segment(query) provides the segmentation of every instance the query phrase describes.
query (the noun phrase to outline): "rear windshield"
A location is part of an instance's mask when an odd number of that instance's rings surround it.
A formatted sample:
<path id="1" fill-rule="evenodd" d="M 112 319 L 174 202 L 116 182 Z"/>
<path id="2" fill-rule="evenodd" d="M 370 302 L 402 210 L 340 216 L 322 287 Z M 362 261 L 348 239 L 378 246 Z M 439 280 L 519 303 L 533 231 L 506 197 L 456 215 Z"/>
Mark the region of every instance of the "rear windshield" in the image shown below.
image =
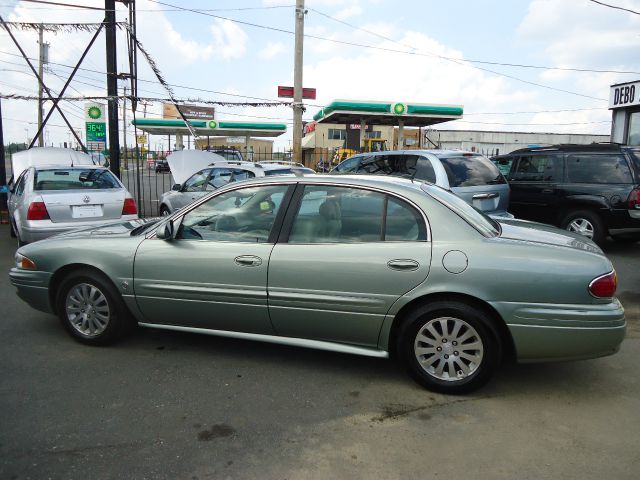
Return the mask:
<path id="1" fill-rule="evenodd" d="M 487 237 L 494 237 L 499 235 L 501 231 L 498 223 L 487 215 L 472 206 L 456 195 L 440 187 L 427 184 L 422 184 L 421 189 L 443 204 L 463 219 L 483 235 Z"/>
<path id="2" fill-rule="evenodd" d="M 55 169 L 37 170 L 35 174 L 34 186 L 34 190 L 38 191 L 45 190 L 59 190 L 112 189 L 121 188 L 120 184 L 109 170 L 103 169 L 55 168 Z"/>
<path id="3" fill-rule="evenodd" d="M 506 181 L 496 166 L 488 159 L 480 155 L 465 156 L 461 155 L 460 156 L 440 157 L 439 158 L 445 169 L 451 187 L 481 186 L 485 185 L 504 184 Z"/>

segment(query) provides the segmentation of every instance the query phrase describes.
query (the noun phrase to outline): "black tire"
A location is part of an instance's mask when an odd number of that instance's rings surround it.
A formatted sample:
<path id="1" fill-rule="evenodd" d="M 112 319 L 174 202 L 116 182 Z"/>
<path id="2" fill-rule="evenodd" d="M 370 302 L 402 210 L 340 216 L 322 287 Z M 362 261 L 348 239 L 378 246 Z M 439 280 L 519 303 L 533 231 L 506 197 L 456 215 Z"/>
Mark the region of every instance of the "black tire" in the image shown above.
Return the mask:
<path id="1" fill-rule="evenodd" d="M 576 210 L 568 213 L 561 222 L 561 227 L 566 230 L 581 234 L 590 238 L 598 245 L 602 245 L 606 237 L 607 233 L 601 218 L 597 213 L 587 210 Z"/>
<path id="2" fill-rule="evenodd" d="M 481 311 L 465 303 L 449 301 L 438 301 L 417 308 L 409 314 L 403 323 L 398 338 L 398 356 L 411 376 L 420 384 L 431 391 L 449 394 L 464 394 L 478 389 L 488 382 L 501 361 L 502 353 L 500 338 L 489 317 Z"/>
<path id="3" fill-rule="evenodd" d="M 10 220 L 9 225 L 10 223 L 10 237 L 12 238 L 16 238 L 16 231 L 14 227 L 14 223 L 13 220 Z"/>
<path id="4" fill-rule="evenodd" d="M 170 210 L 164 205 L 161 205 L 159 212 L 160 212 L 160 216 L 167 216 L 171 214 Z"/>
<path id="5" fill-rule="evenodd" d="M 103 275 L 91 270 L 76 270 L 65 277 L 62 281 L 56 297 L 56 310 L 61 321 L 66 330 L 73 338 L 81 343 L 91 345 L 105 345 L 113 343 L 128 333 L 134 324 L 120 295 L 110 281 Z M 78 307 L 79 312 L 73 314 L 72 306 Z M 95 331 L 91 331 L 93 326 Z"/>

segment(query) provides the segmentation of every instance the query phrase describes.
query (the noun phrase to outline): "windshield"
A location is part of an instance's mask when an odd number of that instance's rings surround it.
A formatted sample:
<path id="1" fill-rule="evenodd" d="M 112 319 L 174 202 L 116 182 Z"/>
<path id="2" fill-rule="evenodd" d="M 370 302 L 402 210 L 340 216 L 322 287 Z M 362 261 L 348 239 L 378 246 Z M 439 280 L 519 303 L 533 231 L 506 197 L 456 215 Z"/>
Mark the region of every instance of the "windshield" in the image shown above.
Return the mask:
<path id="1" fill-rule="evenodd" d="M 488 159 L 481 155 L 464 155 L 462 154 L 458 156 L 444 157 L 438 157 L 445 169 L 449 181 L 450 187 L 459 187 L 478 186 L 498 184 L 504 184 L 506 181 L 496 166 Z"/>
<path id="2" fill-rule="evenodd" d="M 458 215 L 483 235 L 487 237 L 494 237 L 499 235 L 501 231 L 499 224 L 488 216 L 475 208 L 456 195 L 440 187 L 423 183 L 420 188 L 424 191 Z"/>
<path id="3" fill-rule="evenodd" d="M 34 190 L 38 191 L 47 190 L 76 190 L 99 189 L 115 189 L 122 188 L 118 181 L 109 170 L 102 169 L 55 168 L 57 169 L 36 170 L 34 184 Z"/>

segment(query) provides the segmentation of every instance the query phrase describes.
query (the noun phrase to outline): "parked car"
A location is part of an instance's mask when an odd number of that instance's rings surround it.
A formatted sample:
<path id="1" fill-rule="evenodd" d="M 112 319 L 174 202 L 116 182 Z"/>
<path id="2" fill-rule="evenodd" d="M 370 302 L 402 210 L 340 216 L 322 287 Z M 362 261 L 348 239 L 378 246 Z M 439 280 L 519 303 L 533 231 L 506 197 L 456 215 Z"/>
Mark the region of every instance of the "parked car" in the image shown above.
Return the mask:
<path id="1" fill-rule="evenodd" d="M 475 207 L 493 216 L 509 218 L 513 216 L 507 211 L 509 200 L 509 185 L 496 166 L 487 158 L 477 153 L 452 150 L 407 150 L 405 151 L 391 151 L 364 153 L 353 156 L 342 162 L 333 169 L 330 173 L 351 174 L 385 175 L 405 177 L 429 182 L 450 190 Z"/>
<path id="2" fill-rule="evenodd" d="M 204 151 L 204 158 L 193 159 L 194 155 L 189 155 L 185 158 L 175 156 L 175 153 L 168 157 L 169 165 L 175 180 L 180 183 L 174 184 L 171 191 L 163 193 L 160 199 L 160 214 L 164 216 L 169 215 L 179 209 L 228 183 L 259 177 L 280 175 L 311 174 L 316 173 L 312 170 L 289 162 L 243 162 L 227 161 L 223 158 L 216 155 L 219 159 L 211 158 L 215 155 Z M 182 180 L 199 165 L 202 160 L 211 161 L 206 167 L 199 170 L 186 179 Z"/>
<path id="3" fill-rule="evenodd" d="M 8 206 L 11 229 L 11 235 L 18 238 L 19 244 L 29 243 L 78 228 L 97 225 L 120 220 L 138 219 L 135 201 L 120 181 L 106 168 L 94 165 L 92 158 L 88 155 L 74 150 L 44 147 L 32 149 L 12 155 L 12 165 L 15 181 L 11 179 L 8 200 Z"/>
<path id="4" fill-rule="evenodd" d="M 625 239 L 622 233 L 640 232 L 640 148 L 622 146 L 614 144 L 594 144 L 590 145 L 559 145 L 544 147 L 519 149 L 507 155 L 494 157 L 493 161 L 499 166 L 509 171 L 508 178 L 511 188 L 510 211 L 518 217 L 552 224 L 588 237 L 601 244 L 609 233 L 615 239 Z"/>
<path id="5" fill-rule="evenodd" d="M 441 187 L 392 177 L 311 175 L 300 177 L 269 177 L 228 184 L 156 223 L 133 221 L 74 232 L 19 249 L 10 276 L 19 296 L 36 309 L 57 314 L 73 339 L 92 345 L 111 343 L 126 333 L 131 325 L 263 341 L 378 357 L 397 356 L 416 380 L 429 389 L 449 393 L 464 393 L 484 385 L 504 357 L 526 362 L 591 358 L 615 353 L 623 339 L 626 326 L 623 308 L 615 297 L 616 275 L 611 263 L 591 240 L 550 226 L 512 219 L 496 222 Z"/>
<path id="6" fill-rule="evenodd" d="M 168 163 L 166 159 L 160 159 L 156 161 L 155 166 L 155 172 L 157 173 L 161 173 L 170 172 L 170 168 Z"/>

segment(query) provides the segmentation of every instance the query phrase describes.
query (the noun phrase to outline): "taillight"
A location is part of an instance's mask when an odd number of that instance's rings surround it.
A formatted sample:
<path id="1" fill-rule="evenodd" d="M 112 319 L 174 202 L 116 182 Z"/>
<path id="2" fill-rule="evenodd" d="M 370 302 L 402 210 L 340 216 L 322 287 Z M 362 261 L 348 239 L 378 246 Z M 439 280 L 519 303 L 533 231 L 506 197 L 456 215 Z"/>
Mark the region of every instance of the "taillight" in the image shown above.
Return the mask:
<path id="1" fill-rule="evenodd" d="M 50 219 L 46 206 L 44 202 L 38 201 L 40 202 L 33 202 L 29 205 L 27 215 L 27 220 L 46 220 Z"/>
<path id="2" fill-rule="evenodd" d="M 617 286 L 617 276 L 615 270 L 614 271 L 596 278 L 591 281 L 588 288 L 592 296 L 600 298 L 604 298 L 613 297 L 615 293 Z"/>
<path id="3" fill-rule="evenodd" d="M 628 198 L 628 208 L 631 209 L 640 209 L 640 187 L 638 187 L 631 191 Z"/>
<path id="4" fill-rule="evenodd" d="M 122 215 L 133 215 L 137 214 L 137 207 L 135 202 L 133 198 L 126 198 L 125 197 L 122 211 Z"/>

